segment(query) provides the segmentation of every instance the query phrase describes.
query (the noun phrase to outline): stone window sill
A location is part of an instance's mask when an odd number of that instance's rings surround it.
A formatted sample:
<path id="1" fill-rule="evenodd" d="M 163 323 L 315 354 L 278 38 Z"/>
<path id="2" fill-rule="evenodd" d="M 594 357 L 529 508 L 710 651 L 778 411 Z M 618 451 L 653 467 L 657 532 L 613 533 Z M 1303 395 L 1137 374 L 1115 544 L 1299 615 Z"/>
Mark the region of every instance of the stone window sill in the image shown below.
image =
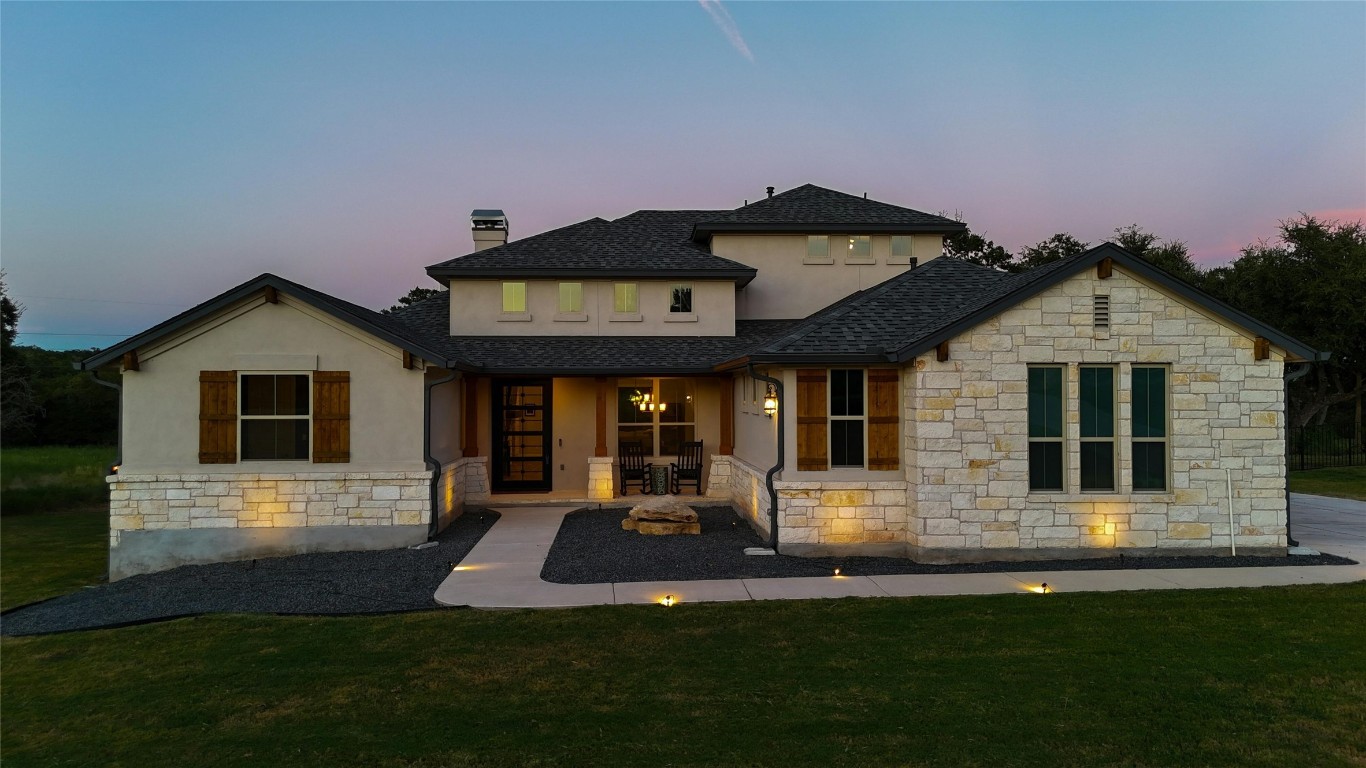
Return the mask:
<path id="1" fill-rule="evenodd" d="M 574 313 L 557 313 L 554 317 L 554 322 L 586 322 L 588 318 L 587 314 L 582 312 Z"/>
<path id="2" fill-rule="evenodd" d="M 614 313 L 609 317 L 609 322 L 642 322 L 643 318 L 641 314 L 637 313 Z"/>
<path id="3" fill-rule="evenodd" d="M 698 317 L 696 313 L 669 313 L 664 318 L 665 323 L 693 323 L 698 322 Z"/>
<path id="4" fill-rule="evenodd" d="M 877 263 L 876 259 L 872 258 L 862 259 L 849 258 L 845 260 L 845 265 L 876 265 Z"/>
<path id="5" fill-rule="evenodd" d="M 528 312 L 517 313 L 511 312 L 502 312 L 498 318 L 497 322 L 528 322 L 532 321 L 532 315 Z"/>
<path id="6" fill-rule="evenodd" d="M 834 259 L 826 258 L 828 259 L 812 259 L 808 258 L 803 260 L 803 265 L 834 265 Z"/>
<path id="7" fill-rule="evenodd" d="M 1026 499 L 1031 502 L 1060 503 L 1128 503 L 1132 502 L 1143 503 L 1175 503 L 1175 495 L 1169 492 L 1135 492 L 1131 493 L 1095 492 L 1061 493 L 1053 492 L 1030 492 Z"/>

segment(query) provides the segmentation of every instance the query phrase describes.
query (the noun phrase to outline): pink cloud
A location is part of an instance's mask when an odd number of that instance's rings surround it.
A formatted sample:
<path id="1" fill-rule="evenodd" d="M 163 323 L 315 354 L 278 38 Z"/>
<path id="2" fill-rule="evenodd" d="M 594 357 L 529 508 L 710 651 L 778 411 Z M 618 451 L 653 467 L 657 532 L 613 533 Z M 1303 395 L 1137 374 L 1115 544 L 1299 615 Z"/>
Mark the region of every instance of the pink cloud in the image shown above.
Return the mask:
<path id="1" fill-rule="evenodd" d="M 731 16 L 719 0 L 699 0 L 700 4 L 717 25 L 734 48 L 746 58 L 753 63 L 754 57 L 747 45 L 737 25 Z"/>
<path id="2" fill-rule="evenodd" d="M 1351 208 L 1326 209 L 1309 212 L 1315 217 L 1321 220 L 1347 222 L 1366 222 L 1366 207 Z"/>

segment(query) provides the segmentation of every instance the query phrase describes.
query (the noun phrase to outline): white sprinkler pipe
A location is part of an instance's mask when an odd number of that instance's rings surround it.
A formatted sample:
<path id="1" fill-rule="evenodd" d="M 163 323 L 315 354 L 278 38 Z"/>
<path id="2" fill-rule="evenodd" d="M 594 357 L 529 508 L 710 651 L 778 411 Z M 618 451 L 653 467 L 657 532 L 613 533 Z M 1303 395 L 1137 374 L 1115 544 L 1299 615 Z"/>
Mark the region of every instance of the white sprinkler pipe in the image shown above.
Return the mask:
<path id="1" fill-rule="evenodd" d="M 1231 477 L 1231 468 L 1226 468 L 1226 490 L 1228 502 L 1228 508 L 1230 527 L 1230 537 L 1231 555 L 1236 557 L 1236 544 L 1234 536 L 1234 514 L 1232 490 Z"/>

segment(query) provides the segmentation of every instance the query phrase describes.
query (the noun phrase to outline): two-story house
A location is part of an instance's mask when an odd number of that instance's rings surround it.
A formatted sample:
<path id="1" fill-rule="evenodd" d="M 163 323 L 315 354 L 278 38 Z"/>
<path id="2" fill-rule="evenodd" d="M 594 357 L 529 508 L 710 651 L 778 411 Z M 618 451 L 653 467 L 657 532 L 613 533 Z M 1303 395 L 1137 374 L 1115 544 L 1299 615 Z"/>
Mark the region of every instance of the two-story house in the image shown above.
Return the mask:
<path id="1" fill-rule="evenodd" d="M 705 446 L 704 495 L 729 502 L 782 552 L 887 554 L 950 561 L 1222 550 L 1234 536 L 1241 551 L 1285 553 L 1284 377 L 1321 354 L 1179 281 L 1112 244 L 1019 275 L 943 257 L 943 239 L 964 225 L 939 216 L 807 185 L 731 210 L 640 211 L 611 222 L 597 218 L 512 242 L 502 210 L 476 210 L 472 218 L 475 251 L 427 268 L 448 292 L 392 314 L 380 314 L 272 275 L 259 277 L 84 361 L 88 370 L 119 368 L 122 390 L 121 459 L 111 486 L 111 578 L 189 563 L 293 553 L 408 546 L 433 536 L 468 504 L 535 499 L 607 503 L 628 493 L 617 467 L 623 446 L 638 445 L 650 462 L 667 465 L 687 442 Z"/>

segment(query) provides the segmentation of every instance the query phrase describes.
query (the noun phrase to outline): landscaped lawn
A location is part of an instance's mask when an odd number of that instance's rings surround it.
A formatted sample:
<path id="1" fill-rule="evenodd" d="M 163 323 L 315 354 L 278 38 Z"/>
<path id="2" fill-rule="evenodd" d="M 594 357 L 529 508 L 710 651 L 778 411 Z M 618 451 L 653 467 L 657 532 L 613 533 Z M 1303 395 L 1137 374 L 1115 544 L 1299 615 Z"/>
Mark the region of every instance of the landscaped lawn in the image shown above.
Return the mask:
<path id="1" fill-rule="evenodd" d="M 112 630 L 3 640 L 3 758 L 8 766 L 98 764 L 157 766 L 261 764 L 334 766 L 563 765 L 1307 766 L 1360 765 L 1366 757 L 1366 584 L 1258 589 L 782 602 L 519 611 L 450 610 L 363 618 L 208 617 Z"/>
<path id="2" fill-rule="evenodd" d="M 1289 489 L 1293 492 L 1366 500 L 1366 466 L 1357 467 L 1328 468 L 1313 470 L 1291 472 L 1289 476 Z"/>
<path id="3" fill-rule="evenodd" d="M 102 580 L 107 572 L 108 506 L 104 470 L 116 454 L 113 447 L 52 447 L 44 448 L 6 448 L 0 451 L 0 610 L 65 593 Z"/>

